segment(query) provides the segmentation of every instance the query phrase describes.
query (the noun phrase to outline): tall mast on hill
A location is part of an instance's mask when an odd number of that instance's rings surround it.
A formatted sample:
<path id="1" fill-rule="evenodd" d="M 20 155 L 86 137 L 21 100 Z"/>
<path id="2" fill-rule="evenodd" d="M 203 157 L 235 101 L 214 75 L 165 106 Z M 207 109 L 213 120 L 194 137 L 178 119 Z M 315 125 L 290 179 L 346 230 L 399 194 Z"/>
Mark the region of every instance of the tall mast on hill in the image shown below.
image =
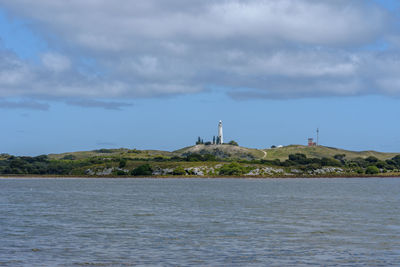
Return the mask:
<path id="1" fill-rule="evenodd" d="M 218 144 L 223 144 L 223 131 L 222 120 L 220 120 L 218 126 Z"/>
<path id="2" fill-rule="evenodd" d="M 317 140 L 316 144 L 318 147 L 319 143 L 319 128 L 317 128 Z"/>

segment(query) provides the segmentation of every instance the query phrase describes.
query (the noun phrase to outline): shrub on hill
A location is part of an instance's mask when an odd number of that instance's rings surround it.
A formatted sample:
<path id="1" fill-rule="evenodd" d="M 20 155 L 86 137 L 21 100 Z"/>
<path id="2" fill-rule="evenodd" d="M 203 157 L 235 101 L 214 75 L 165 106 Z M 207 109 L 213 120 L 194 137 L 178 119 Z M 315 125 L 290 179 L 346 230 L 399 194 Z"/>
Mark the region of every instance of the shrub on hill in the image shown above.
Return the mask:
<path id="1" fill-rule="evenodd" d="M 228 143 L 230 145 L 239 146 L 239 145 L 236 141 L 232 140 Z"/>
<path id="2" fill-rule="evenodd" d="M 391 165 L 390 167 L 385 161 L 382 161 L 378 160 L 374 165 L 380 169 L 387 169 L 385 168 L 391 169 Z"/>
<path id="3" fill-rule="evenodd" d="M 149 164 L 145 164 L 140 166 L 132 170 L 131 174 L 135 176 L 147 176 L 152 175 L 153 170 Z"/>
<path id="4" fill-rule="evenodd" d="M 190 154 L 186 156 L 186 161 L 192 162 L 199 161 L 203 161 L 203 159 L 202 155 L 195 153 L 191 154 Z"/>
<path id="5" fill-rule="evenodd" d="M 111 149 L 97 149 L 99 150 L 94 150 L 94 152 L 101 153 L 111 153 L 115 152 Z"/>
<path id="6" fill-rule="evenodd" d="M 197 153 L 193 153 L 186 156 L 186 161 L 192 162 L 203 161 L 217 161 L 216 157 L 212 154 L 206 154 L 202 155 Z"/>
<path id="7" fill-rule="evenodd" d="M 203 156 L 203 161 L 217 161 L 217 159 L 214 155 L 210 154 L 206 154 L 204 155 Z"/>
<path id="8" fill-rule="evenodd" d="M 346 154 L 337 154 L 334 156 L 334 160 L 335 159 L 341 162 L 341 164 L 345 164 L 346 160 L 345 161 Z"/>
<path id="9" fill-rule="evenodd" d="M 362 168 L 366 168 L 367 166 L 372 165 L 365 160 L 365 159 L 358 157 L 359 158 L 355 158 L 348 162 L 347 165 L 351 167 L 355 167 L 357 166 Z"/>
<path id="10" fill-rule="evenodd" d="M 400 167 L 400 155 L 398 155 L 392 158 L 393 159 L 386 160 L 386 163 L 393 166 Z"/>
<path id="11" fill-rule="evenodd" d="M 127 162 L 127 160 L 122 158 L 122 159 L 119 160 L 119 168 L 124 168 L 126 166 Z"/>
<path id="12" fill-rule="evenodd" d="M 368 157 L 365 159 L 365 160 L 370 163 L 374 163 L 378 162 L 378 159 L 376 157 L 372 156 Z"/>
<path id="13" fill-rule="evenodd" d="M 365 173 L 368 174 L 378 174 L 380 172 L 378 168 L 379 167 L 373 166 L 368 166 L 366 169 Z"/>
<path id="14" fill-rule="evenodd" d="M 238 163 L 234 162 L 232 163 L 223 165 L 219 170 L 219 174 L 222 175 L 243 175 L 246 171 L 247 169 L 243 166 L 242 166 Z"/>
<path id="15" fill-rule="evenodd" d="M 259 162 L 262 164 L 270 165 L 275 166 L 282 166 L 282 162 L 278 159 L 270 160 L 261 159 Z"/>
<path id="16" fill-rule="evenodd" d="M 182 166 L 179 166 L 174 169 L 172 174 L 175 175 L 186 175 L 186 172 Z"/>
<path id="17" fill-rule="evenodd" d="M 119 170 L 115 173 L 119 176 L 126 175 L 128 174 L 126 172 L 122 170 Z"/>
<path id="18" fill-rule="evenodd" d="M 325 158 L 321 159 L 321 165 L 324 166 L 334 166 L 338 167 L 342 166 L 342 163 L 338 160 L 331 158 Z"/>
<path id="19" fill-rule="evenodd" d="M 43 155 L 44 156 L 30 157 L 19 157 L 11 156 L 6 160 L 0 161 L 0 173 L 5 174 L 58 174 L 56 175 L 70 174 L 73 168 L 83 166 L 84 162 L 71 162 L 53 160 L 49 160 L 47 156 Z"/>
<path id="20" fill-rule="evenodd" d="M 170 158 L 169 161 L 182 161 L 186 159 L 184 158 L 182 158 L 178 156 L 174 156 Z"/>
<path id="21" fill-rule="evenodd" d="M 297 154 L 291 154 L 288 156 L 288 160 L 294 162 L 298 164 L 307 164 L 308 162 L 306 155 L 299 153 L 295 153 Z"/>
<path id="22" fill-rule="evenodd" d="M 344 160 L 344 159 L 346 156 L 346 154 L 338 154 L 334 155 L 334 158 L 340 161 Z"/>
<path id="23" fill-rule="evenodd" d="M 400 155 L 399 155 L 384 161 L 380 160 L 375 157 L 371 156 L 367 158 L 363 159 L 364 158 L 357 158 L 347 161 L 346 164 L 348 167 L 353 168 L 357 167 L 366 168 L 370 166 L 375 166 L 379 169 L 383 169 L 392 170 L 400 168 Z"/>
<path id="24" fill-rule="evenodd" d="M 65 160 L 75 160 L 76 158 L 76 156 L 69 154 L 67 155 L 66 155 L 62 158 L 60 159 Z"/>

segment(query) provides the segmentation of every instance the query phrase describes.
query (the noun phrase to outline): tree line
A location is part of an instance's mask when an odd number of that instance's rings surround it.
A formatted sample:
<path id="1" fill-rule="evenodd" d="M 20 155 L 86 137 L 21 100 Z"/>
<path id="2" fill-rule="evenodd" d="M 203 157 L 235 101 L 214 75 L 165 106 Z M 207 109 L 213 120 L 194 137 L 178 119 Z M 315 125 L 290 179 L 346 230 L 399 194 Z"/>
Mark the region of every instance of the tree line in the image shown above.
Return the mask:
<path id="1" fill-rule="evenodd" d="M 71 175 L 84 173 L 84 170 L 92 166 L 117 167 L 121 169 L 126 168 L 128 161 L 138 161 L 149 162 L 140 169 L 129 171 L 133 175 L 146 175 L 150 172 L 152 163 L 159 162 L 226 162 L 233 165 L 226 167 L 226 170 L 222 170 L 222 174 L 239 173 L 246 170 L 243 164 L 258 164 L 272 166 L 278 166 L 288 168 L 294 167 L 304 171 L 316 170 L 326 166 L 335 167 L 339 167 L 359 173 L 374 174 L 382 172 L 400 172 L 400 154 L 390 159 L 382 160 L 372 156 L 365 158 L 357 158 L 347 159 L 345 154 L 338 154 L 333 157 L 327 158 L 308 158 L 306 155 L 299 153 L 289 155 L 287 160 L 282 161 L 278 159 L 272 160 L 260 159 L 262 160 L 233 160 L 229 158 L 221 159 L 212 154 L 206 154 L 192 153 L 183 156 L 146 158 L 142 159 L 138 158 L 98 157 L 94 157 L 83 159 L 77 159 L 72 155 L 67 155 L 60 159 L 50 159 L 47 155 L 35 156 L 37 157 L 1 155 L 0 160 L 0 174 L 7 175 L 35 174 L 38 175 Z M 180 173 L 183 171 L 179 169 L 175 172 Z"/>

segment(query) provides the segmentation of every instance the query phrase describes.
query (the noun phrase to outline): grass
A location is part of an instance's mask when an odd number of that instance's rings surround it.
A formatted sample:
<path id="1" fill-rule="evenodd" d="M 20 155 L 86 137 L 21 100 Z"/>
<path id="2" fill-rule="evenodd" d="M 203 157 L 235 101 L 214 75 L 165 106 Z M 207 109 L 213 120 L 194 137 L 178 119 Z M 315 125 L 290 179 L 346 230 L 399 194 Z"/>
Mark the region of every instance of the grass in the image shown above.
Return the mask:
<path id="1" fill-rule="evenodd" d="M 218 156 L 218 152 L 222 155 L 230 155 L 229 158 L 235 160 L 242 159 L 269 159 L 267 160 L 279 159 L 282 161 L 286 160 L 290 154 L 301 153 L 310 158 L 316 158 L 333 157 L 338 154 L 345 154 L 347 159 L 353 159 L 358 157 L 365 158 L 373 156 L 381 160 L 389 159 L 399 154 L 399 153 L 387 153 L 372 151 L 363 151 L 359 152 L 355 151 L 351 151 L 335 148 L 322 146 L 314 147 L 310 147 L 299 145 L 292 145 L 280 148 L 262 150 L 228 145 L 197 145 L 180 149 L 172 152 L 157 150 L 141 150 L 121 148 L 119 149 L 112 149 L 104 150 L 108 153 L 102 153 L 103 150 L 86 151 L 73 152 L 58 154 L 51 154 L 48 156 L 52 159 L 61 159 L 68 155 L 72 155 L 76 159 L 85 159 L 94 157 L 109 158 L 113 159 L 117 158 L 138 159 L 153 159 L 157 157 L 170 158 L 174 156 L 178 156 L 182 157 L 191 153 L 200 153 L 205 154 L 210 153 Z M 267 153 L 265 158 L 265 152 Z"/>
<path id="2" fill-rule="evenodd" d="M 168 158 L 174 155 L 172 152 L 156 150 L 141 150 L 121 148 L 119 149 L 109 149 L 107 153 L 102 153 L 98 150 L 88 151 L 84 151 L 72 152 L 57 154 L 49 154 L 50 159 L 61 159 L 68 155 L 71 155 L 75 157 L 75 159 L 84 159 L 93 157 L 114 158 L 124 158 L 139 159 L 137 158 L 144 159 L 149 159 L 157 157 L 166 157 Z"/>
<path id="3" fill-rule="evenodd" d="M 400 153 L 387 153 L 372 151 L 359 151 L 361 152 L 354 151 L 350 151 L 336 148 L 321 146 L 310 147 L 299 145 L 291 145 L 286 147 L 271 149 L 266 149 L 267 155 L 266 159 L 275 159 L 286 160 L 290 154 L 300 153 L 304 154 L 309 158 L 316 158 L 333 157 L 338 154 L 345 154 L 347 159 L 352 159 L 360 157 L 362 158 L 366 158 L 370 156 L 373 156 L 381 160 L 391 159 Z"/>

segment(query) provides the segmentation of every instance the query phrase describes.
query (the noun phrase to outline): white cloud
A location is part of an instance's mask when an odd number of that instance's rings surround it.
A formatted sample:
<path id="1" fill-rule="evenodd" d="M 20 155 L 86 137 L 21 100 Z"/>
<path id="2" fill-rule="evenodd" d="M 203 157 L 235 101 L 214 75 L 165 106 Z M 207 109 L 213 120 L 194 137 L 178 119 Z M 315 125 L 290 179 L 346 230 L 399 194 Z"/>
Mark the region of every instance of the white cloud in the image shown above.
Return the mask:
<path id="1" fill-rule="evenodd" d="M 229 64 L 228 68 L 230 68 L 238 75 L 277 75 L 290 77 L 308 77 L 335 76 L 339 77 L 352 75 L 356 74 L 359 60 L 357 55 L 319 51 L 277 51 L 267 54 L 259 54 L 253 55 L 241 54 L 241 55 L 229 53 L 227 57 L 233 64 Z"/>
<path id="2" fill-rule="evenodd" d="M 85 47 L 116 50 L 138 47 L 137 38 L 144 38 L 152 40 L 174 40 L 178 38 L 193 38 L 197 41 L 207 42 L 211 39 L 224 40 L 228 38 L 251 38 L 255 41 L 269 42 L 288 41 L 316 44 L 350 44 L 363 42 L 379 35 L 386 25 L 387 20 L 384 11 L 373 6 L 365 1 L 345 1 L 283 0 L 215 1 L 151 0 L 130 2 L 119 0 L 110 2 L 105 0 L 93 1 L 86 1 L 74 0 L 56 3 L 50 0 L 40 0 L 36 1 L 20 0 L 11 1 L 1 0 L 3 4 L 18 13 L 35 20 L 51 30 L 57 30 L 62 36 L 68 36 L 69 40 Z"/>
<path id="3" fill-rule="evenodd" d="M 212 85 L 231 89 L 231 96 L 248 98 L 253 96 L 276 97 L 280 98 L 336 95 L 344 96 L 374 93 L 397 94 L 397 79 L 400 71 L 396 62 L 399 31 L 392 27 L 395 16 L 369 1 L 353 0 L 320 1 L 314 0 L 231 0 L 220 1 L 206 0 L 154 0 L 138 1 L 76 0 L 64 1 L 42 0 L 0 0 L 0 4 L 11 14 L 30 22 L 28 26 L 48 42 L 49 49 L 63 53 L 47 52 L 41 56 L 42 66 L 37 66 L 23 61 L 14 56 L 2 54 L 0 64 L 0 96 L 26 96 L 60 98 L 124 98 L 147 97 L 199 92 Z M 379 41 L 389 42 L 390 50 L 383 52 L 363 49 Z M 95 64 L 88 70 L 82 72 L 81 57 L 91 59 Z"/>
<path id="4" fill-rule="evenodd" d="M 70 60 L 65 56 L 59 54 L 53 53 L 46 53 L 42 55 L 42 62 L 45 67 L 51 71 L 58 72 L 62 72 L 67 70 L 70 68 L 71 64 Z"/>

